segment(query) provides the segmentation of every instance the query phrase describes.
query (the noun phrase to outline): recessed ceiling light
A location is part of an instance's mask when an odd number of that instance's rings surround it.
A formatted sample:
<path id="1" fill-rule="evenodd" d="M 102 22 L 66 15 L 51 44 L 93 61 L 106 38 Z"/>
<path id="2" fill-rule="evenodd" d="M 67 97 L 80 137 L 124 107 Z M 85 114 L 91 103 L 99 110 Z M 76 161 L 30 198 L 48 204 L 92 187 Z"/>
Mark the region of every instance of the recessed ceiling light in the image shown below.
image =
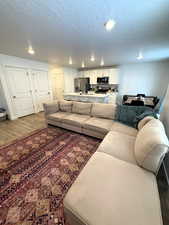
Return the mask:
<path id="1" fill-rule="evenodd" d="M 83 61 L 81 66 L 82 66 L 83 69 L 85 66 L 84 62 Z"/>
<path id="2" fill-rule="evenodd" d="M 102 58 L 100 65 L 103 66 L 104 64 L 104 60 Z"/>
<path id="3" fill-rule="evenodd" d="M 113 20 L 112 19 L 108 20 L 105 24 L 105 27 L 107 31 L 111 31 L 114 27 L 116 24 L 117 23 Z"/>
<path id="4" fill-rule="evenodd" d="M 35 53 L 34 49 L 31 47 L 33 46 L 29 46 L 28 51 L 29 54 L 34 55 Z"/>
<path id="5" fill-rule="evenodd" d="M 95 60 L 95 58 L 93 54 L 90 59 L 93 63 Z"/>
<path id="6" fill-rule="evenodd" d="M 143 59 L 143 56 L 141 51 L 140 51 L 138 56 L 137 57 L 138 61 L 139 60 Z"/>
<path id="7" fill-rule="evenodd" d="M 69 57 L 69 64 L 72 65 L 72 59 L 73 58 Z"/>
<path id="8" fill-rule="evenodd" d="M 107 21 L 104 25 L 107 31 L 111 31 L 114 27 L 116 24 L 117 23 L 113 20 L 111 19 Z"/>

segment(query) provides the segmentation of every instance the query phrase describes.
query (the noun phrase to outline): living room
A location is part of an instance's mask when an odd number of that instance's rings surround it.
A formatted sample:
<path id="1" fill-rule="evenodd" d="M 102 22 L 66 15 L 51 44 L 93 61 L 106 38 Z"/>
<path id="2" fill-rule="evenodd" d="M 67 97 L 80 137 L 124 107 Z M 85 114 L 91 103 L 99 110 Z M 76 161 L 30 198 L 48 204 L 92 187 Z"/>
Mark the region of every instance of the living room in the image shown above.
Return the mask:
<path id="1" fill-rule="evenodd" d="M 51 0 L 42 2 L 35 0 L 26 1 L 14 0 L 0 1 L 0 163 L 0 224 L 7 225 L 32 225 L 36 224 L 65 225 L 117 225 L 124 224 L 169 225 L 169 160 L 168 153 L 169 121 L 168 117 L 169 91 L 169 2 L 165 0 L 156 0 L 137 2 L 133 0 L 121 1 L 102 0 L 96 1 L 55 1 Z"/>

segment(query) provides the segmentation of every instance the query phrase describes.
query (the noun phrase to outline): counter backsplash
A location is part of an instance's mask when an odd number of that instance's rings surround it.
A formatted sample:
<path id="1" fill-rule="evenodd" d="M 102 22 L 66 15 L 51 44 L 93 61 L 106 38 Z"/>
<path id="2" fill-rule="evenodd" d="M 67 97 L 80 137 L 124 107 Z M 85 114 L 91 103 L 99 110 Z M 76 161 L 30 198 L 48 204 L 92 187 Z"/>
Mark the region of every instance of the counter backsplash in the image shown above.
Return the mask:
<path id="1" fill-rule="evenodd" d="M 118 89 L 119 85 L 117 84 L 92 84 L 90 85 L 91 89 L 95 90 L 96 89 L 104 89 L 102 90 L 106 89 L 110 89 L 115 91 L 113 92 L 118 92 Z"/>

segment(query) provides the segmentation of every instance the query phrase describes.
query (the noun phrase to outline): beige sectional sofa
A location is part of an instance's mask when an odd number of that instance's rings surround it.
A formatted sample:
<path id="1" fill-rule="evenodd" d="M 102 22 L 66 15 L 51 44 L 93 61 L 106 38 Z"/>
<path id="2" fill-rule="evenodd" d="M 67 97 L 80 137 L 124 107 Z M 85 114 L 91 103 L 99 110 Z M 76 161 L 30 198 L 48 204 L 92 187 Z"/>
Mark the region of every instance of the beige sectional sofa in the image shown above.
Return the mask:
<path id="1" fill-rule="evenodd" d="M 61 101 L 49 104 L 44 104 L 44 107 L 47 123 L 103 139 L 99 147 L 84 168 L 68 192 L 64 200 L 64 208 L 67 221 L 70 225 L 162 225 L 161 211 L 158 191 L 156 179 L 156 175 L 160 165 L 167 151 L 169 146 L 163 125 L 160 121 L 151 117 L 147 117 L 138 123 L 138 130 L 114 121 L 115 116 L 116 106 L 110 104 L 94 103 L 86 103 Z"/>
<path id="2" fill-rule="evenodd" d="M 74 102 L 62 100 L 62 101 L 57 102 L 53 103 L 44 104 L 44 109 L 47 123 L 50 124 L 54 125 L 67 129 L 82 133 L 102 139 L 112 128 L 113 130 L 112 124 L 113 126 L 113 119 L 115 118 L 115 114 L 116 106 L 111 104 L 94 103 L 90 103 Z M 119 129 L 123 130 L 123 124 Z"/>

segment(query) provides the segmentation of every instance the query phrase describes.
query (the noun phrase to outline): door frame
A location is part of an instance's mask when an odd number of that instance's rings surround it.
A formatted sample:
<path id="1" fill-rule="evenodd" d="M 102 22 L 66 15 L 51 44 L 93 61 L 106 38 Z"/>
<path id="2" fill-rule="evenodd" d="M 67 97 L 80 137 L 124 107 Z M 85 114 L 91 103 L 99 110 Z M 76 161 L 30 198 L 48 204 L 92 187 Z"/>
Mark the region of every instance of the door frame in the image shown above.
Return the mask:
<path id="1" fill-rule="evenodd" d="M 32 68 L 30 70 L 31 75 L 30 73 L 31 83 L 33 92 L 34 94 L 35 92 L 35 86 L 33 82 L 34 82 L 33 79 L 34 74 L 36 71 L 39 72 L 43 72 L 47 73 L 48 79 L 49 90 L 50 94 L 49 94 L 51 102 L 53 98 L 52 87 L 50 76 L 49 71 L 44 69 L 40 69 Z M 40 109 L 39 111 L 36 103 L 36 98 L 35 93 L 33 96 L 33 98 L 35 106 L 35 113 L 41 112 L 40 111 Z"/>
<path id="2" fill-rule="evenodd" d="M 13 106 L 13 103 L 9 89 L 7 77 L 8 76 L 7 73 L 7 68 L 14 68 L 25 69 L 30 70 L 26 67 L 21 67 L 13 65 L 5 64 L 0 64 L 0 69 L 1 73 L 0 74 L 0 78 L 2 85 L 2 87 L 5 99 L 6 107 L 7 113 L 10 120 L 14 120 L 18 118 L 18 117 L 15 113 Z"/>

